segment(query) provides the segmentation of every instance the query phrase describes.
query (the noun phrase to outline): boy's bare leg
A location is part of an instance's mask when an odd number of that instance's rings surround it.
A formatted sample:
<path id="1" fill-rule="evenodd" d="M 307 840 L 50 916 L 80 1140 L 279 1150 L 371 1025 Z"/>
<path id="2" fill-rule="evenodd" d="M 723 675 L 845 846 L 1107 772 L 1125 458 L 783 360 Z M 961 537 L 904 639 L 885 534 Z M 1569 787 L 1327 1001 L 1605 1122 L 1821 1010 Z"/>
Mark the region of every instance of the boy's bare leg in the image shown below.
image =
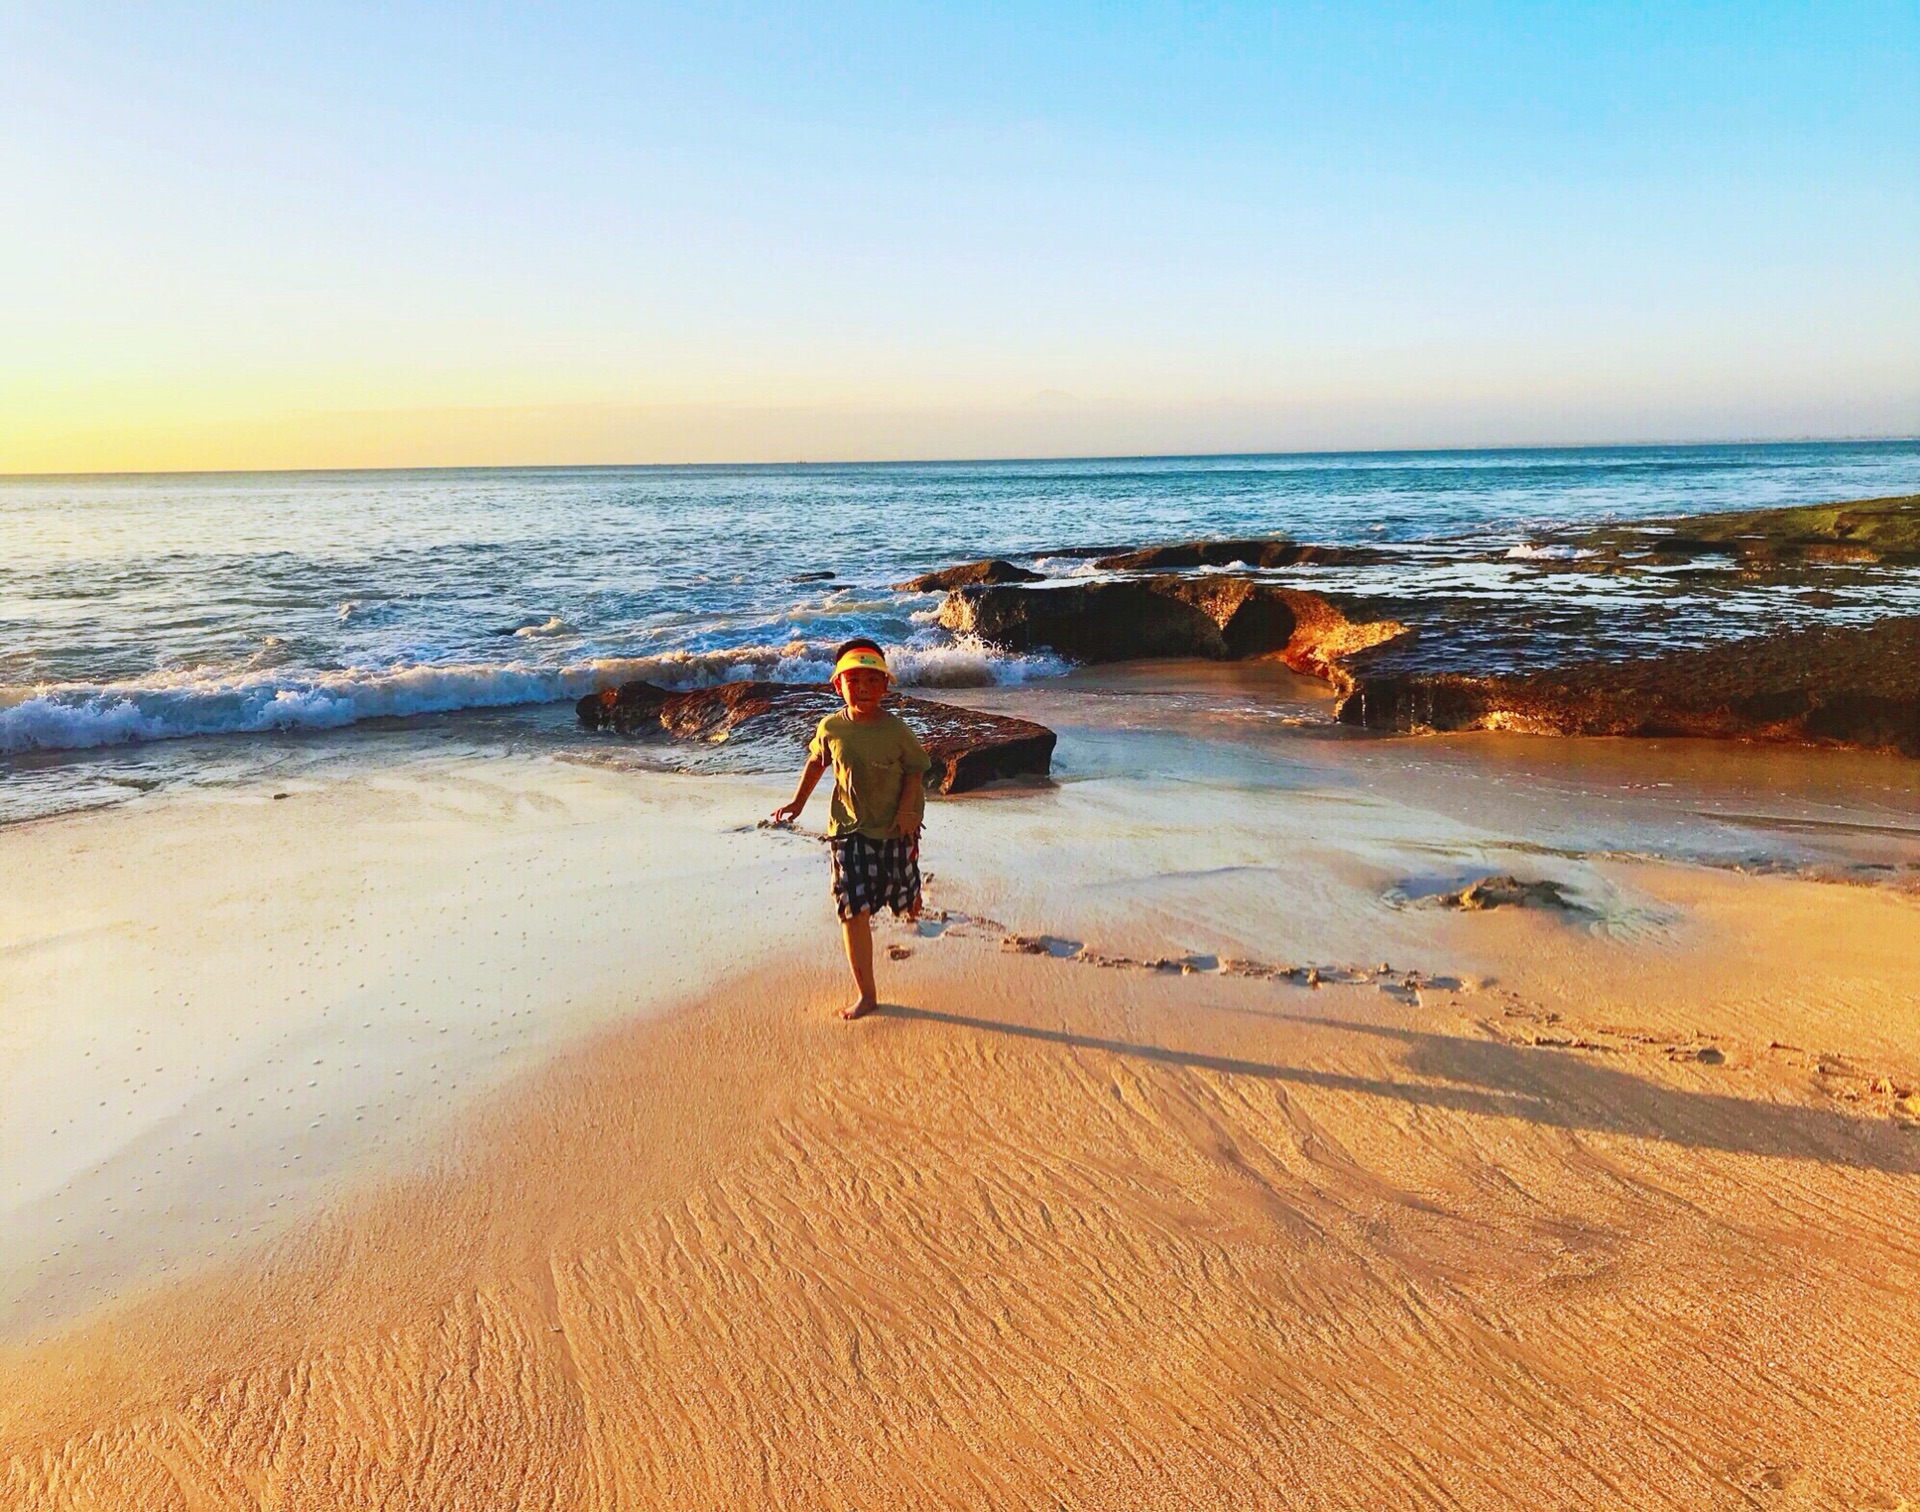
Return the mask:
<path id="1" fill-rule="evenodd" d="M 873 1010 L 877 1005 L 873 960 L 873 946 L 870 915 L 862 913 L 843 921 L 843 939 L 846 956 L 859 992 L 858 1000 L 843 1011 L 843 1018 L 855 1019 Z"/>

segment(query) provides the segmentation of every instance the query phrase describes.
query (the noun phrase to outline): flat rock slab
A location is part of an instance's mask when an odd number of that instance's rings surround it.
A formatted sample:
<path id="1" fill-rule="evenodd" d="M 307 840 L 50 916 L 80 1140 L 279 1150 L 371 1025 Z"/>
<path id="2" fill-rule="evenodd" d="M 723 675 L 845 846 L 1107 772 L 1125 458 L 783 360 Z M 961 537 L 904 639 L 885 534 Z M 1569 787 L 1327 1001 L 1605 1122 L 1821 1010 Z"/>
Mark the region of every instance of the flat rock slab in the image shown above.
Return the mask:
<path id="1" fill-rule="evenodd" d="M 1363 658 L 1351 667 L 1337 716 L 1346 724 L 1400 731 L 1500 729 L 1533 733 L 1731 738 L 1815 745 L 1848 745 L 1920 756 L 1920 617 L 1901 617 L 1863 628 L 1827 627 L 1757 637 L 1699 650 L 1610 662 L 1590 662 L 1538 674 L 1479 677 L 1457 673 L 1370 674 Z"/>
<path id="2" fill-rule="evenodd" d="M 1673 562 L 1723 555 L 1750 569 L 1795 565 L 1920 565 L 1920 494 L 1828 504 L 1727 512 L 1632 521 L 1583 531 L 1555 531 L 1553 540 L 1591 552 L 1596 564 L 1609 565 L 1635 561 Z"/>
<path id="3" fill-rule="evenodd" d="M 580 699 L 576 710 L 582 727 L 630 735 L 663 735 L 687 741 L 765 743 L 784 760 L 806 745 L 821 718 L 844 707 L 839 697 L 826 685 L 750 681 L 675 692 L 637 680 Z M 927 787 L 942 794 L 962 793 L 1008 777 L 1047 777 L 1057 736 L 1038 723 L 895 694 L 886 703 L 912 727 L 933 760 Z"/>

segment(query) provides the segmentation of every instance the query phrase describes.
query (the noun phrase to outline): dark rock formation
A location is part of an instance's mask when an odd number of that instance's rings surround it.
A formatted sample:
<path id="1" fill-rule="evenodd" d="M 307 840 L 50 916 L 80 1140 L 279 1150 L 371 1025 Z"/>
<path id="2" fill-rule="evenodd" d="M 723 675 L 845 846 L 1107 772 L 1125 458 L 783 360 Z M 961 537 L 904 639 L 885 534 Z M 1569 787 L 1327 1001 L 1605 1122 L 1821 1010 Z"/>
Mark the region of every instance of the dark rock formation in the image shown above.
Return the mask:
<path id="1" fill-rule="evenodd" d="M 1202 609 L 1147 582 L 1065 583 L 1046 587 L 981 586 L 952 590 L 939 611 L 940 624 L 958 634 L 973 634 L 993 644 L 1015 651 L 1050 649 L 1075 660 L 1091 663 L 1148 658 L 1195 657 L 1223 658 L 1227 653 L 1219 625 Z"/>
<path id="2" fill-rule="evenodd" d="M 676 739 L 765 743 L 787 760 L 806 744 L 820 718 L 842 707 L 840 698 L 824 685 L 736 682 L 678 692 L 637 681 L 581 698 L 576 709 L 583 727 L 628 735 L 665 734 Z M 961 793 L 1007 777 L 1048 775 L 1056 735 L 1038 723 L 895 694 L 887 704 L 915 730 L 933 761 L 927 787 L 939 793 Z"/>
<path id="3" fill-rule="evenodd" d="M 1276 655 L 1298 670 L 1325 677 L 1337 659 L 1403 634 L 1404 627 L 1392 621 L 1354 622 L 1327 597 L 1241 577 L 1219 575 L 1193 578 L 1163 576 L 1120 582 L 1067 583 L 1037 588 L 986 585 L 953 590 L 939 612 L 942 626 L 1017 651 L 1044 649 L 1087 663 L 1173 657 L 1224 659 Z"/>
<path id="4" fill-rule="evenodd" d="M 1310 564 L 1333 565 L 1365 565 L 1385 560 L 1387 554 L 1372 547 L 1339 547 L 1297 543 L 1283 538 L 1196 541 L 1144 547 L 1096 557 L 1095 566 L 1107 571 L 1157 571 L 1241 565 L 1268 568 Z"/>
<path id="5" fill-rule="evenodd" d="M 918 576 L 896 586 L 902 591 L 921 592 L 945 591 L 968 585 L 1025 583 L 1043 581 L 1043 574 L 1028 570 L 1001 559 L 987 559 L 961 564 Z"/>
<path id="6" fill-rule="evenodd" d="M 1826 627 L 1747 639 L 1700 650 L 1608 662 L 1590 662 L 1530 675 L 1479 677 L 1456 673 L 1370 674 L 1364 658 L 1345 672 L 1338 717 L 1347 724 L 1396 731 L 1502 729 L 1536 733 L 1739 738 L 1815 745 L 1840 744 L 1920 754 L 1920 617 L 1904 617 L 1861 628 Z"/>

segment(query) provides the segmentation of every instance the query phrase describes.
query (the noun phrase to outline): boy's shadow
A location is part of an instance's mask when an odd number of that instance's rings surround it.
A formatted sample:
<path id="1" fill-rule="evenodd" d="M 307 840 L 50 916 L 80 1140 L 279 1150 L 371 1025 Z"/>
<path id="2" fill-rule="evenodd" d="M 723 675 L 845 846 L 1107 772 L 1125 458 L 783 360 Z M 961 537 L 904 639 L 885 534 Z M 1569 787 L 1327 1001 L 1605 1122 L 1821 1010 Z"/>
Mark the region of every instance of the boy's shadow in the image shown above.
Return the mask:
<path id="1" fill-rule="evenodd" d="M 1408 1072 L 1443 1083 L 1394 1081 L 1243 1059 L 893 1004 L 882 1004 L 872 1016 L 930 1022 L 1178 1067 L 1367 1095 L 1487 1117 L 1516 1118 L 1543 1126 L 1650 1138 L 1691 1148 L 1814 1161 L 1905 1175 L 1920 1173 L 1920 1134 L 1892 1122 L 1821 1109 L 1667 1087 L 1628 1072 L 1596 1064 L 1580 1053 L 1302 1015 L 1288 1016 L 1305 1025 L 1396 1041 L 1406 1048 L 1403 1063 Z"/>

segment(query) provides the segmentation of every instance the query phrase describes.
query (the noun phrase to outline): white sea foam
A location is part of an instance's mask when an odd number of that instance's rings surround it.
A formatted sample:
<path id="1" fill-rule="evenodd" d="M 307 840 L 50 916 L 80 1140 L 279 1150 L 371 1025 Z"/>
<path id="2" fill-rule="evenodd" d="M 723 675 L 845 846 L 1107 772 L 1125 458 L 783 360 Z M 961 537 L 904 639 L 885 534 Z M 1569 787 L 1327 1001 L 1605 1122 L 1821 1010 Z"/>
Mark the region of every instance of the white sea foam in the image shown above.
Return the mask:
<path id="1" fill-rule="evenodd" d="M 1580 560 L 1596 555 L 1593 551 L 1568 545 L 1528 543 L 1512 547 L 1506 554 L 1508 559 L 1523 560 Z"/>
<path id="2" fill-rule="evenodd" d="M 972 637 L 962 637 L 950 643 L 930 646 L 893 648 L 888 651 L 889 662 L 902 685 L 937 688 L 1022 684 L 1035 679 L 1063 675 L 1069 666 L 1063 659 L 1049 655 L 1012 655 Z"/>
<path id="3" fill-rule="evenodd" d="M 341 728 L 365 720 L 572 700 L 601 687 L 640 679 L 679 689 L 732 681 L 821 682 L 831 675 L 832 644 L 796 640 L 780 645 L 670 651 L 642 657 L 601 659 L 556 668 L 505 664 L 417 665 L 382 669 L 303 673 L 275 669 L 163 674 L 113 685 L 70 683 L 0 691 L 0 753 L 81 748 L 192 736 Z M 1011 656 L 973 640 L 938 645 L 889 647 L 889 660 L 902 687 L 962 687 L 1021 682 L 1064 672 L 1065 664 L 1049 656 Z"/>
<path id="4" fill-rule="evenodd" d="M 1038 557 L 1033 562 L 1033 568 L 1049 577 L 1095 578 L 1110 576 L 1109 572 L 1096 566 L 1094 559 L 1077 557 Z"/>

